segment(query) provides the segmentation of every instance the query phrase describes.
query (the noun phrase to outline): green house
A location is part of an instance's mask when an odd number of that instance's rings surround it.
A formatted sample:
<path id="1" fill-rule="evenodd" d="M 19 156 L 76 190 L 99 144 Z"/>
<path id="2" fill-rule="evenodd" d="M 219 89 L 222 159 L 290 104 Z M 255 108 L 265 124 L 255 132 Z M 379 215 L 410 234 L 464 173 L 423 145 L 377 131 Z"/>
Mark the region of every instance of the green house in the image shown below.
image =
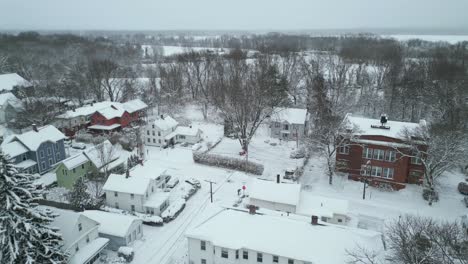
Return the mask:
<path id="1" fill-rule="evenodd" d="M 78 178 L 85 176 L 89 171 L 93 170 L 94 166 L 92 162 L 82 153 L 64 160 L 57 166 L 56 171 L 57 182 L 58 186 L 67 188 L 68 189 L 72 189 L 74 184 Z"/>

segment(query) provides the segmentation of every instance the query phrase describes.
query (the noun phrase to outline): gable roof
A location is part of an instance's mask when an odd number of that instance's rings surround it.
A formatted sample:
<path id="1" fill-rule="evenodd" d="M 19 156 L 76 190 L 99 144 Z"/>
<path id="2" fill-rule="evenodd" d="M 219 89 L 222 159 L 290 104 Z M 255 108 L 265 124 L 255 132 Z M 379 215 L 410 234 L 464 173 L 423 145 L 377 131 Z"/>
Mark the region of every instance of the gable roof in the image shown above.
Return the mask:
<path id="1" fill-rule="evenodd" d="M 297 206 L 299 203 L 301 186 L 298 184 L 277 183 L 272 181 L 261 180 L 253 179 L 249 192 L 249 197 L 255 199 L 285 204 Z"/>
<path id="2" fill-rule="evenodd" d="M 11 158 L 13 158 L 17 156 L 25 153 L 29 151 L 28 150 L 22 143 L 17 141 L 15 141 L 8 143 L 3 145 L 3 143 L 1 148 L 3 153 Z"/>
<path id="3" fill-rule="evenodd" d="M 52 125 L 47 125 L 37 129 L 37 132 L 33 130 L 24 133 L 19 135 L 14 135 L 9 139 L 8 144 L 16 140 L 19 141 L 31 151 L 36 151 L 42 143 L 49 141 L 56 143 L 58 141 L 66 138 L 65 135 Z"/>
<path id="4" fill-rule="evenodd" d="M 3 90 L 11 91 L 16 86 L 22 86 L 27 87 L 32 86 L 32 84 L 16 73 L 8 73 L 6 74 L 0 74 L 0 91 Z"/>
<path id="5" fill-rule="evenodd" d="M 109 140 L 105 140 L 105 141 L 89 149 L 84 151 L 83 154 L 92 162 L 95 167 L 99 169 L 105 165 L 109 164 L 110 162 L 114 161 L 120 157 L 119 151 L 115 148 Z"/>
<path id="6" fill-rule="evenodd" d="M 271 119 L 277 122 L 287 122 L 291 124 L 305 124 L 305 123 L 307 119 L 307 110 L 305 109 L 293 108 L 282 108 L 276 107 L 278 108 L 274 108 L 273 113 L 271 116 Z"/>
<path id="7" fill-rule="evenodd" d="M 232 249 L 248 249 L 293 259 L 315 263 L 342 264 L 349 258 L 345 250 L 353 250 L 357 244 L 370 250 L 374 250 L 379 253 L 383 250 L 380 233 L 372 231 L 324 224 L 320 225 L 313 225 L 309 222 L 291 219 L 283 216 L 277 216 L 254 214 L 236 210 L 226 209 L 209 218 L 199 225 L 185 232 L 187 237 L 211 242 L 216 246 Z"/>
<path id="8" fill-rule="evenodd" d="M 10 92 L 6 93 L 4 93 L 0 94 L 0 105 L 4 105 L 9 104 L 13 107 L 16 108 L 22 108 L 22 102 L 14 95 Z"/>
<path id="9" fill-rule="evenodd" d="M 161 130 L 166 130 L 171 129 L 177 127 L 178 123 L 178 122 L 171 117 L 169 116 L 162 117 L 164 118 L 159 117 L 155 120 L 154 121 L 149 123 L 149 125 L 154 125 Z"/>
<path id="10" fill-rule="evenodd" d="M 417 128 L 426 122 L 422 119 L 420 123 L 404 122 L 388 120 L 388 122 L 384 125 L 390 129 L 374 128 L 370 126 L 381 126 L 380 119 L 376 119 L 357 116 L 354 116 L 350 113 L 346 115 L 344 121 L 346 126 L 350 129 L 356 129 L 355 135 L 370 135 L 383 136 L 393 138 L 397 138 L 404 139 L 403 131 L 406 129 L 412 130 Z"/>
<path id="11" fill-rule="evenodd" d="M 150 183 L 151 179 L 144 177 L 132 177 L 126 178 L 126 174 L 120 175 L 122 174 L 111 174 L 106 181 L 103 187 L 103 191 L 108 191 L 128 193 L 140 195 L 144 195 Z"/>
<path id="12" fill-rule="evenodd" d="M 69 110 L 63 114 L 62 114 L 56 117 L 58 118 L 66 119 L 68 118 L 72 118 L 80 116 L 89 116 L 101 109 L 103 109 L 108 107 L 113 103 L 109 101 L 102 101 L 104 102 L 93 103 L 92 105 L 88 105 L 76 108 L 75 111 L 71 110 Z"/>
<path id="13" fill-rule="evenodd" d="M 118 103 L 114 103 L 110 105 L 109 106 L 102 109 L 97 110 L 98 114 L 99 113 L 107 119 L 112 119 L 117 117 L 121 117 L 125 112 L 126 111 L 122 106 L 122 105 Z"/>
<path id="14" fill-rule="evenodd" d="M 87 210 L 81 213 L 81 214 L 99 223 L 100 225 L 98 231 L 100 233 L 120 237 L 125 237 L 129 231 L 132 225 L 137 222 L 141 222 L 143 221 L 133 216 L 106 212 L 102 211 L 94 210 Z"/>
<path id="15" fill-rule="evenodd" d="M 329 217 L 333 217 L 333 214 L 338 214 L 347 215 L 348 213 L 349 202 L 347 200 L 330 198 L 322 196 L 309 195 L 311 194 L 306 192 L 301 195 L 299 206 L 298 206 L 296 213 L 309 216 L 314 215 Z"/>
<path id="16" fill-rule="evenodd" d="M 71 170 L 89 161 L 87 157 L 82 153 L 79 154 L 66 159 L 61 162 L 67 169 L 67 170 Z"/>
<path id="17" fill-rule="evenodd" d="M 122 104 L 124 109 L 128 112 L 131 113 L 137 112 L 147 108 L 149 106 L 139 99 L 133 99 L 135 100 L 128 101 Z"/>

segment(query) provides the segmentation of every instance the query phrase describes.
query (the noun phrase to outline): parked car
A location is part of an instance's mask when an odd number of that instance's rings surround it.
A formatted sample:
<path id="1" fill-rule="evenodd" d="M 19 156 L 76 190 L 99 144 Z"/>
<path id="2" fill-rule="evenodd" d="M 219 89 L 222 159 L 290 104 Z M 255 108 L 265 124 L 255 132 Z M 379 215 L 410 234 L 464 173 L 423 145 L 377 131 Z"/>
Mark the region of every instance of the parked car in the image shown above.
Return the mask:
<path id="1" fill-rule="evenodd" d="M 182 194 L 182 198 L 187 201 L 187 200 L 195 194 L 199 188 L 195 186 L 190 184 L 186 184 L 186 187 L 181 189 L 183 193 Z"/>
<path id="2" fill-rule="evenodd" d="M 165 175 L 165 182 L 167 183 L 171 180 L 172 176 L 170 175 Z"/>
<path id="3" fill-rule="evenodd" d="M 285 174 L 283 178 L 286 179 L 294 179 L 295 172 L 296 170 L 292 168 L 289 168 L 285 170 Z"/>
<path id="4" fill-rule="evenodd" d="M 461 194 L 466 195 L 468 195 L 468 183 L 464 182 L 460 182 L 458 185 L 458 190 Z"/>
<path id="5" fill-rule="evenodd" d="M 177 177 L 173 177 L 168 181 L 166 186 L 169 188 L 173 188 L 179 183 L 179 179 Z"/>
<path id="6" fill-rule="evenodd" d="M 64 144 L 66 145 L 70 145 L 72 143 L 72 139 L 68 137 L 64 139 Z"/>
<path id="7" fill-rule="evenodd" d="M 198 179 L 191 178 L 187 180 L 186 181 L 186 182 L 197 188 L 201 188 L 201 184 L 200 181 L 196 180 Z"/>
<path id="8" fill-rule="evenodd" d="M 154 215 L 143 215 L 139 218 L 143 220 L 143 224 L 151 226 L 162 226 L 163 224 L 163 220 L 161 217 Z"/>
<path id="9" fill-rule="evenodd" d="M 71 144 L 71 146 L 72 148 L 77 149 L 82 149 L 80 150 L 86 149 L 86 145 L 83 143 L 75 143 L 77 142 Z"/>
<path id="10" fill-rule="evenodd" d="M 181 212 L 185 207 L 185 200 L 183 199 L 178 199 L 172 203 L 162 212 L 161 216 L 163 219 L 165 223 L 166 223 L 176 218 Z"/>

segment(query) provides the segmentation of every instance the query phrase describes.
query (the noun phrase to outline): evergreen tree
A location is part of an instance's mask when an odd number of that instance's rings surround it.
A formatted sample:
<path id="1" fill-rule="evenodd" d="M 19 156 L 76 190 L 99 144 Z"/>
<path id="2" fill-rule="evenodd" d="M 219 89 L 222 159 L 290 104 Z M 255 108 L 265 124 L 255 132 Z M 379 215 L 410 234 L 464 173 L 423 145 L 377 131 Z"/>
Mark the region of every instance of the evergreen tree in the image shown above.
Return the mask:
<path id="1" fill-rule="evenodd" d="M 66 263 L 67 255 L 60 250 L 62 238 L 60 233 L 49 226 L 53 219 L 53 213 L 49 210 L 40 210 L 37 206 L 36 200 L 40 198 L 41 193 L 36 188 L 33 183 L 35 176 L 28 174 L 19 173 L 14 166 L 7 159 L 1 152 L 0 155 L 0 263 L 5 264 L 22 263 Z"/>
<path id="2" fill-rule="evenodd" d="M 85 183 L 85 179 L 83 177 L 79 177 L 81 178 L 78 178 L 73 187 L 73 189 L 71 193 L 70 194 L 70 203 L 77 208 L 79 208 L 83 210 L 84 208 L 92 203 L 90 194 L 87 191 L 87 187 Z"/>

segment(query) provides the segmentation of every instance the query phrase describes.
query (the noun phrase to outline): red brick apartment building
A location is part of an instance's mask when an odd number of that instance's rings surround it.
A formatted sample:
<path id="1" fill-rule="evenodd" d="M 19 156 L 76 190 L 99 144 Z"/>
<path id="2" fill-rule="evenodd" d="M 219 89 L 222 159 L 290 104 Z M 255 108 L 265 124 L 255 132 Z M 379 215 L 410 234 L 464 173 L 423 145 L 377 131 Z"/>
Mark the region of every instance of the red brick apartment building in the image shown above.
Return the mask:
<path id="1" fill-rule="evenodd" d="M 421 160 L 417 158 L 412 158 L 400 153 L 408 153 L 410 148 L 405 142 L 402 134 L 405 129 L 412 130 L 426 123 L 422 119 L 420 123 L 389 121 L 381 124 L 381 120 L 355 116 L 347 114 L 344 121 L 348 127 L 353 129 L 353 135 L 347 145 L 340 147 L 337 151 L 336 159 L 337 161 L 337 170 L 347 173 L 349 178 L 355 180 L 360 180 L 367 179 L 372 186 L 391 187 L 398 190 L 404 188 L 406 183 L 415 184 L 420 184 L 423 178 L 424 168 L 421 164 Z"/>

